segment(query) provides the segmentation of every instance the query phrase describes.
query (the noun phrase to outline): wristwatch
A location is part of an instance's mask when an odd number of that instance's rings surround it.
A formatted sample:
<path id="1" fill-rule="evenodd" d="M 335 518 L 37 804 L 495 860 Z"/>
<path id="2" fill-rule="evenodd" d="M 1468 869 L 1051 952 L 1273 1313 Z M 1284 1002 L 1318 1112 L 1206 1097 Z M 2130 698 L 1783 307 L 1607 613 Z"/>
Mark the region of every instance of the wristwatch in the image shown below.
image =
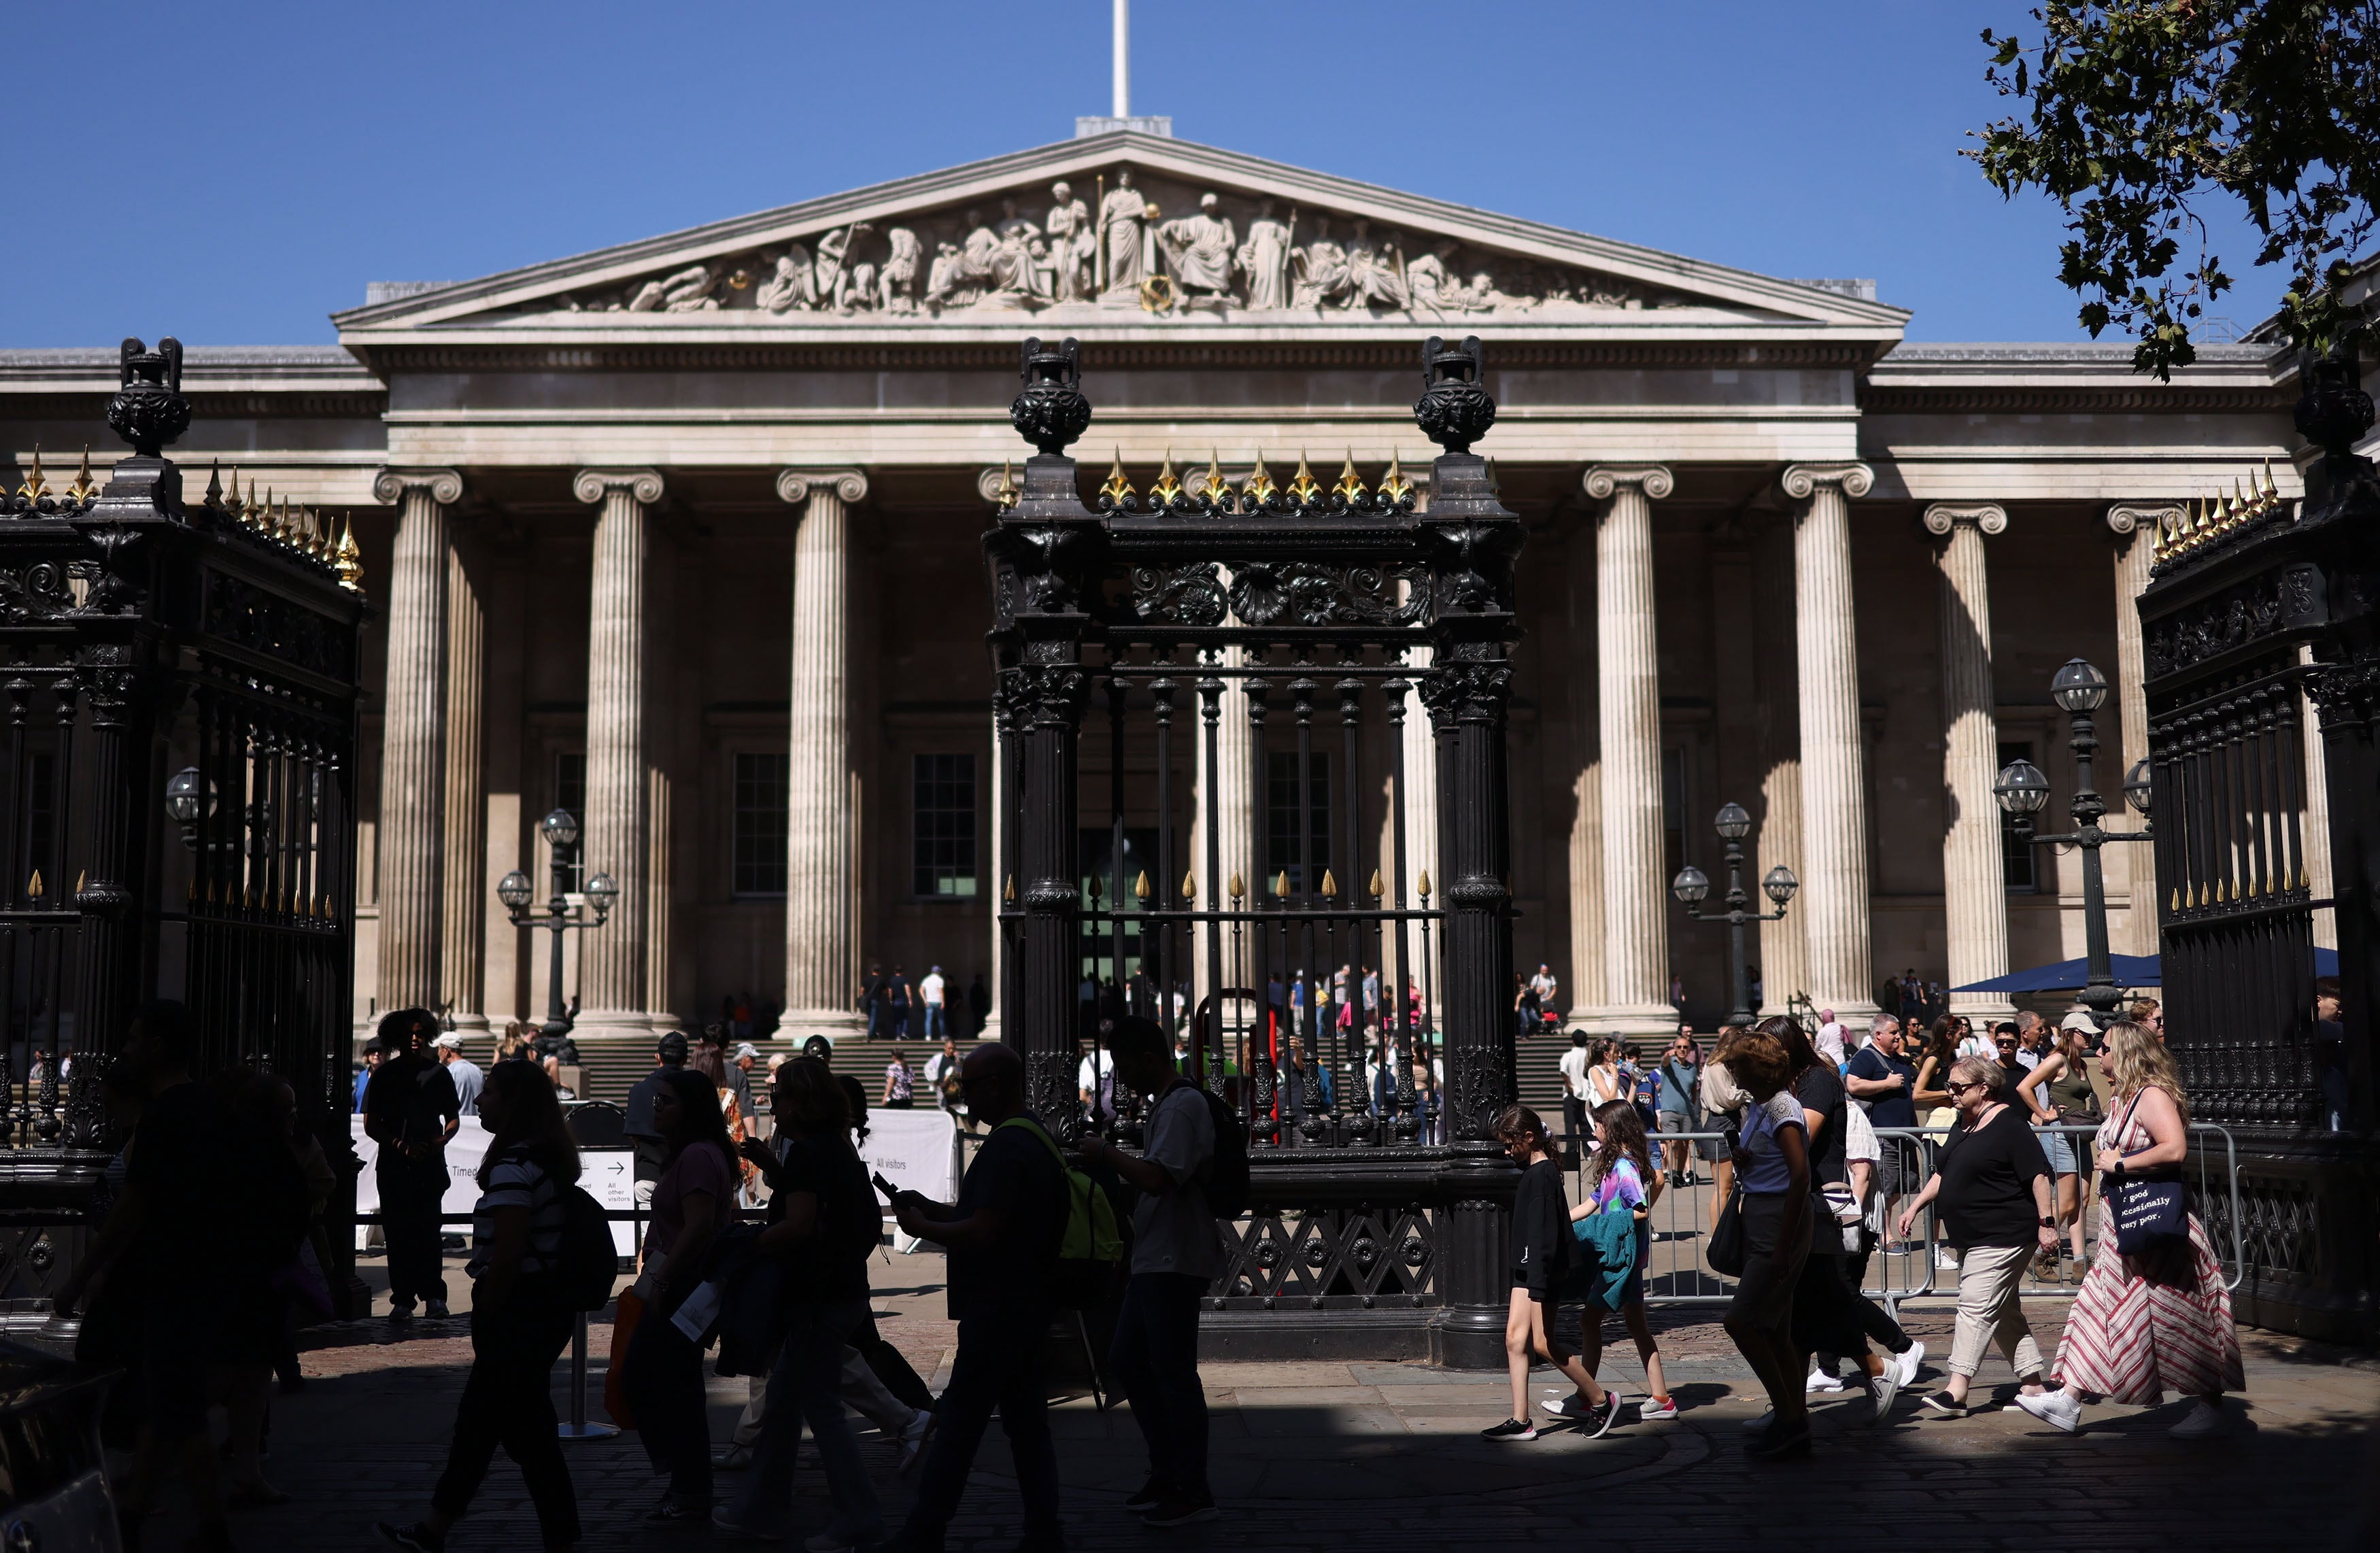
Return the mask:
<path id="1" fill-rule="evenodd" d="M 2037 1221 L 2040 1227 L 2053 1229 L 2057 1227 L 2056 1219 L 2051 1217 L 2041 1217 Z"/>

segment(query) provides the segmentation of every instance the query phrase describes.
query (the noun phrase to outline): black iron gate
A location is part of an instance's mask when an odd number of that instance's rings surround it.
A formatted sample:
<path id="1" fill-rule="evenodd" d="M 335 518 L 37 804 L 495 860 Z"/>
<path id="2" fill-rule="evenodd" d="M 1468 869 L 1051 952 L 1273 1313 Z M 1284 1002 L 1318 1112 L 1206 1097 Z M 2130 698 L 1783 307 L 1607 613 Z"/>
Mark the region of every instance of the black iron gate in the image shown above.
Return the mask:
<path id="1" fill-rule="evenodd" d="M 1478 343 L 1429 340 L 1416 421 L 1445 450 L 1430 468 L 1427 506 L 1394 461 L 1368 486 L 1352 462 L 1327 486 L 1305 464 L 1281 482 L 1259 462 L 1235 487 L 1216 465 L 1184 480 L 1169 464 L 1142 492 L 1119 466 L 1087 505 L 1065 449 L 1089 424 L 1075 342 L 1027 341 L 1013 422 L 1038 448 L 985 540 L 993 600 L 1001 771 L 1003 1027 L 1026 1056 L 1033 1107 L 1065 1132 L 1082 1128 L 1077 1067 L 1097 1056 L 1099 1018 L 1126 1006 L 1180 1031 L 1207 1083 L 1249 1119 L 1257 1201 L 1209 1301 L 1208 1329 L 1230 1353 L 1431 1354 L 1470 1367 L 1502 1363 L 1504 1215 L 1515 1172 L 1488 1134 L 1513 1093 L 1505 722 L 1519 521 L 1498 499 L 1490 467 L 1469 449 L 1493 420 Z M 1413 860 L 1405 728 L 1427 714 L 1439 881 Z M 1107 858 L 1148 854 L 1138 871 L 1079 867 L 1080 768 L 1105 759 Z M 1107 724 L 1085 737 L 1087 711 Z"/>
<path id="2" fill-rule="evenodd" d="M 286 1076 L 334 1159 L 346 1158 L 355 855 L 353 796 L 361 593 L 354 542 L 308 509 L 263 505 L 213 471 L 202 498 L 186 502 L 181 470 L 160 452 L 188 426 L 178 342 L 165 338 L 154 351 L 128 339 L 107 421 L 134 449 L 97 489 L 86 458 L 71 484 L 54 490 L 38 464 L 14 492 L 0 491 L 0 1218 L 56 1207 L 62 1183 L 84 1183 L 105 1130 L 98 1080 L 134 1008 L 149 997 L 176 997 L 192 1005 L 212 1071 L 244 1062 Z M 10 1250 L 0 1235 L 0 1300 L 40 1292 L 61 1258 Z"/>

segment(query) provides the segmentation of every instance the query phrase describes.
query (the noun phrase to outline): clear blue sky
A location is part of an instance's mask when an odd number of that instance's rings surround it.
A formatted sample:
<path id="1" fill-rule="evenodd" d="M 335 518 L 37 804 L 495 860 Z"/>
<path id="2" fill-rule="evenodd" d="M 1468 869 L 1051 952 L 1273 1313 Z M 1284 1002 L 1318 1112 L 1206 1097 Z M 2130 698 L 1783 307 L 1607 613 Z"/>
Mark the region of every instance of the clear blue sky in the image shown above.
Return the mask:
<path id="1" fill-rule="evenodd" d="M 1108 109 L 1109 0 L 649 5 L 530 0 L 95 5 L 34 0 L 12 11 L 11 214 L 0 250 L 0 346 L 106 345 L 128 333 L 208 345 L 328 342 L 328 311 L 361 303 L 367 280 L 463 279 L 1069 137 L 1075 115 Z M 1781 276 L 1875 276 L 1881 299 L 1915 309 L 1910 336 L 1932 340 L 2077 339 L 2074 300 L 2055 280 L 2058 214 L 2043 200 L 2004 203 L 1957 152 L 2001 104 L 1984 82 L 1980 29 L 2021 24 L 2024 0 L 1804 0 L 1801 4 L 1575 0 L 1135 0 L 1134 107 L 1172 115 L 1183 138 Z M 2234 237 L 2229 268 L 2246 279 L 2217 310 L 2252 323 L 2278 292 Z"/>

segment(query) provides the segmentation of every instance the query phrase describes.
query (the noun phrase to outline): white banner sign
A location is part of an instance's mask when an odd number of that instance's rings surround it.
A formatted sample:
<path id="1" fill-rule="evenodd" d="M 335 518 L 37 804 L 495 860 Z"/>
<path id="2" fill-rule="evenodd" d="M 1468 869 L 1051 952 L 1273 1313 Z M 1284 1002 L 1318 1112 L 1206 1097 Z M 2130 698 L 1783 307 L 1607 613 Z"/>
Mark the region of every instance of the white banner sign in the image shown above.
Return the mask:
<path id="1" fill-rule="evenodd" d="M 477 1178 L 488 1147 L 488 1134 L 477 1116 L 464 1116 L 443 1151 L 449 1176 L 440 1209 L 445 1215 L 470 1214 L 481 1194 Z M 623 1149 L 582 1151 L 580 1184 L 607 1210 L 625 1211 L 635 1207 L 633 1152 Z M 350 1118 L 355 1150 L 365 1167 L 357 1181 L 357 1210 L 359 1215 L 380 1211 L 376 1142 L 366 1135 L 362 1115 Z M 628 1220 L 613 1220 L 612 1227 L 614 1246 L 623 1256 L 635 1253 L 635 1225 Z M 357 1249 L 365 1249 L 374 1225 L 357 1226 Z M 468 1233 L 468 1225 L 445 1224 L 443 1233 Z"/>
<path id="2" fill-rule="evenodd" d="M 931 1199 L 946 1203 L 955 1199 L 961 1169 L 961 1147 L 955 1119 L 938 1108 L 901 1110 L 870 1108 L 868 1118 L 870 1130 L 859 1151 L 871 1173 L 880 1173 L 899 1188 L 917 1191 Z"/>

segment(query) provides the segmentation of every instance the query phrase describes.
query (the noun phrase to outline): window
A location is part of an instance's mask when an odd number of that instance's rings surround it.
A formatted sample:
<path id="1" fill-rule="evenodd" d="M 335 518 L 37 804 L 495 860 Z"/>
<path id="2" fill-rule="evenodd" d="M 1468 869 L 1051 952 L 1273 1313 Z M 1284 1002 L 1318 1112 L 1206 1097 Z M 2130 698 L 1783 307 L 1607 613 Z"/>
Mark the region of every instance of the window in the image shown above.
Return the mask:
<path id="1" fill-rule="evenodd" d="M 789 754 L 781 752 L 738 753 L 734 758 L 734 783 L 731 819 L 732 892 L 736 896 L 783 896 L 787 890 Z"/>
<path id="2" fill-rule="evenodd" d="M 552 807 L 565 809 L 579 820 L 579 837 L 567 846 L 557 848 L 554 860 L 562 868 L 565 890 L 576 892 L 583 887 L 585 875 L 586 818 L 586 756 L 582 753 L 558 753 L 553 757 Z"/>
<path id="3" fill-rule="evenodd" d="M 978 894 L 976 758 L 972 753 L 922 754 L 913 756 L 913 894 L 923 897 L 968 898 Z"/>
<path id="4" fill-rule="evenodd" d="M 1307 790 L 1310 815 L 1312 880 L 1310 885 L 1300 870 L 1301 821 L 1297 788 L 1298 757 L 1295 752 L 1268 752 L 1267 831 L 1265 877 L 1250 900 L 1266 900 L 1280 874 L 1287 872 L 1293 892 L 1318 888 L 1323 873 L 1330 867 L 1332 825 L 1330 760 L 1328 752 L 1315 751 L 1310 758 Z"/>
<path id="5" fill-rule="evenodd" d="M 2009 892 L 2035 892 L 2039 888 L 2036 848 L 2019 839 L 2012 818 L 2003 812 L 1999 817 L 2003 842 L 2004 882 Z M 1998 746 L 1998 763 L 1999 770 L 2018 759 L 2032 761 L 2034 746 L 2031 742 L 2001 742 Z"/>

